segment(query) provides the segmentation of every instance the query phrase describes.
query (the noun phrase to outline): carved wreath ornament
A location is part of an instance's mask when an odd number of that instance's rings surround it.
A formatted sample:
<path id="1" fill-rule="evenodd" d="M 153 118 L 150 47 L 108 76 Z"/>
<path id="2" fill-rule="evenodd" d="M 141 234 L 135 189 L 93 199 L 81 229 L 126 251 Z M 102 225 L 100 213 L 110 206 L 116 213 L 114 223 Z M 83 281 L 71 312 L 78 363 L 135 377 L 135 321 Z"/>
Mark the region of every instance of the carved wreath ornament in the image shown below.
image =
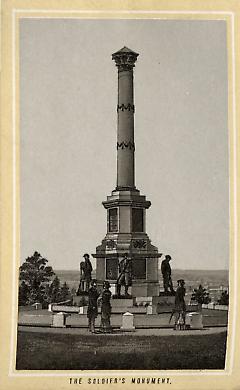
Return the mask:
<path id="1" fill-rule="evenodd" d="M 147 244 L 147 242 L 145 240 L 141 239 L 137 240 L 134 240 L 133 242 L 133 246 L 136 250 L 137 248 L 140 249 L 145 249 Z"/>
<path id="2" fill-rule="evenodd" d="M 108 240 L 107 242 L 106 240 L 106 245 L 109 249 L 113 249 L 116 248 L 116 244 L 114 240 Z"/>

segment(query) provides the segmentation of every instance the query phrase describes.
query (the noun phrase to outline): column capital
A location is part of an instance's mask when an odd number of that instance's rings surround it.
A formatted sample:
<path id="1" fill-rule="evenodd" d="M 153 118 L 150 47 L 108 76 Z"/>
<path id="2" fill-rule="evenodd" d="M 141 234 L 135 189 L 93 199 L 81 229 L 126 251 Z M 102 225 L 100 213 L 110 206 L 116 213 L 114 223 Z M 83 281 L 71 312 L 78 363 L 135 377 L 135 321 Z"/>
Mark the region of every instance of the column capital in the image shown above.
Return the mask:
<path id="1" fill-rule="evenodd" d="M 112 54 L 112 60 L 114 60 L 119 71 L 123 71 L 132 70 L 135 65 L 135 63 L 139 54 L 133 51 L 126 47 L 123 47 L 122 49 L 117 52 Z"/>

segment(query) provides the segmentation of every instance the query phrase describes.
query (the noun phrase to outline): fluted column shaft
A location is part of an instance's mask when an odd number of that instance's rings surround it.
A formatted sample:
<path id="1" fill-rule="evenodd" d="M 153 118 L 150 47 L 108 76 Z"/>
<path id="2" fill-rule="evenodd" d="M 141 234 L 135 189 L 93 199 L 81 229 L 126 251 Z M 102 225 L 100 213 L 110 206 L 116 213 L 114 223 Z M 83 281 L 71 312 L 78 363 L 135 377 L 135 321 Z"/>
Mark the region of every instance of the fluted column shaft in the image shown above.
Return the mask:
<path id="1" fill-rule="evenodd" d="M 112 55 L 112 57 L 118 68 L 118 100 L 117 111 L 118 115 L 117 138 L 117 190 L 131 189 L 135 189 L 135 159 L 134 128 L 134 100 L 133 77 L 133 68 L 138 56 L 138 54 L 125 47 Z"/>

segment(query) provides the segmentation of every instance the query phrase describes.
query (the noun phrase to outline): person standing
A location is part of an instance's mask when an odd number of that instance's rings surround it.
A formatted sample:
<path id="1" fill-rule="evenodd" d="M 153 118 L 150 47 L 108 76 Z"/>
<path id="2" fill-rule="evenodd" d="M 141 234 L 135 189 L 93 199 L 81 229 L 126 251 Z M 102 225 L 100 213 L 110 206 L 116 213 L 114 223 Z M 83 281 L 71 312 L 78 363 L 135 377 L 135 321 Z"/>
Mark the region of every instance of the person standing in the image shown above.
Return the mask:
<path id="1" fill-rule="evenodd" d="M 97 289 L 97 285 L 96 280 L 92 280 L 91 282 L 91 286 L 88 293 L 88 307 L 87 311 L 88 323 L 89 330 L 91 333 L 95 333 L 95 321 L 98 315 L 98 299 L 100 295 Z"/>
<path id="2" fill-rule="evenodd" d="M 108 281 L 104 281 L 103 286 L 103 290 L 101 298 L 101 303 L 102 301 L 101 308 L 101 330 L 103 333 L 107 333 L 112 332 L 111 323 L 110 325 L 111 310 L 111 306 L 110 302 L 112 293 L 111 292 L 109 289 L 110 288 L 110 284 Z"/>
<path id="3" fill-rule="evenodd" d="M 175 318 L 175 322 L 174 329 L 176 329 L 179 327 L 185 329 L 186 306 L 184 297 L 186 292 L 185 285 L 185 281 L 182 279 L 177 280 L 178 285 L 175 296 L 175 306 L 174 310 Z"/>
<path id="4" fill-rule="evenodd" d="M 167 293 L 169 292 L 169 287 L 171 293 L 174 293 L 173 285 L 171 275 L 171 267 L 170 265 L 171 257 L 170 255 L 166 255 L 164 260 L 162 261 L 161 266 L 161 270 L 163 278 L 164 292 Z"/>

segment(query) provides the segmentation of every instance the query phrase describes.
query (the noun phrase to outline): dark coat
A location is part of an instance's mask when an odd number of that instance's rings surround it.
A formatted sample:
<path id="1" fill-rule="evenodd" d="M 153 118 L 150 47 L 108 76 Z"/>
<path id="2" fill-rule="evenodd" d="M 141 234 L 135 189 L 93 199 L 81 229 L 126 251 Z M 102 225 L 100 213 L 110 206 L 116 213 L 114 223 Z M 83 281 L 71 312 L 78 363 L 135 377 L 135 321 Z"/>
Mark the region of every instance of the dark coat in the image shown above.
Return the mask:
<path id="1" fill-rule="evenodd" d="M 175 298 L 175 310 L 178 311 L 186 311 L 186 307 L 184 298 L 186 290 L 183 286 L 179 286 L 176 291 Z"/>
<path id="2" fill-rule="evenodd" d="M 98 314 L 98 308 L 97 301 L 100 294 L 99 293 L 95 288 L 91 287 L 89 290 L 89 295 L 88 299 L 89 299 L 88 303 L 87 316 L 89 318 L 96 318 Z"/>

